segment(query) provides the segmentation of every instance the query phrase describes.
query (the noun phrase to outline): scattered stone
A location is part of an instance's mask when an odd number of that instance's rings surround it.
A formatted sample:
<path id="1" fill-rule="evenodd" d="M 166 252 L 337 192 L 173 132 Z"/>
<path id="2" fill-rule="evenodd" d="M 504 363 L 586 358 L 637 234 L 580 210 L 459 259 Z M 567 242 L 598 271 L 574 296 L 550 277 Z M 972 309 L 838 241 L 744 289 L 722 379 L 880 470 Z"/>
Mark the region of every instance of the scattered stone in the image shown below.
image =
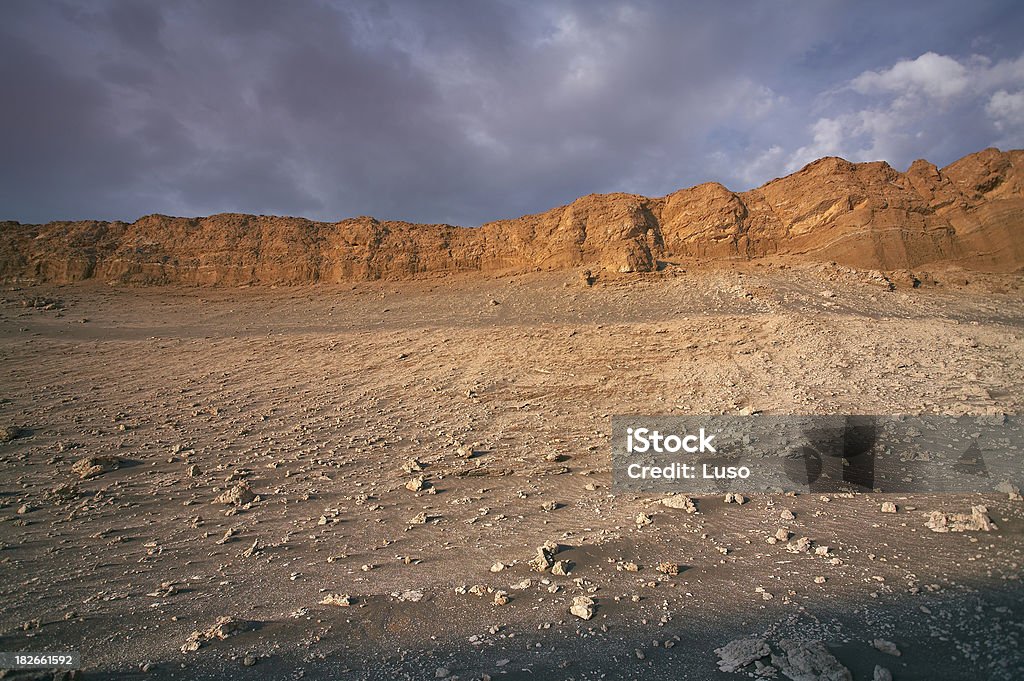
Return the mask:
<path id="1" fill-rule="evenodd" d="M 496 606 L 502 606 L 506 605 L 510 602 L 510 598 L 505 591 L 496 591 L 494 596 L 493 603 Z"/>
<path id="2" fill-rule="evenodd" d="M 1024 497 L 1022 497 L 1020 488 L 1013 484 L 1008 480 L 1004 480 L 994 487 L 995 491 L 1007 494 L 1010 501 L 1020 501 L 1024 500 Z"/>
<path id="3" fill-rule="evenodd" d="M 573 598 L 570 610 L 571 614 L 583 620 L 590 620 L 593 616 L 594 603 L 593 599 L 587 596 L 578 596 Z"/>
<path id="4" fill-rule="evenodd" d="M 146 594 L 147 596 L 157 598 L 168 598 L 178 593 L 177 587 L 175 583 L 169 581 L 165 581 L 160 584 L 159 588 Z"/>
<path id="5" fill-rule="evenodd" d="M 823 576 L 816 576 L 813 581 L 817 584 L 823 584 L 826 582 L 826 578 Z"/>
<path id="6" fill-rule="evenodd" d="M 788 509 L 784 509 L 784 510 L 780 512 L 780 518 L 784 521 L 790 521 L 795 519 L 795 515 L 792 511 Z"/>
<path id="7" fill-rule="evenodd" d="M 678 564 L 670 562 L 661 562 L 656 566 L 656 570 L 666 575 L 675 576 L 680 573 L 680 567 Z"/>
<path id="8" fill-rule="evenodd" d="M 251 623 L 231 617 L 221 617 L 209 628 L 203 631 L 194 631 L 188 638 L 181 648 L 182 652 L 194 652 L 210 641 L 215 640 L 224 640 L 235 634 L 249 630 L 253 627 Z"/>
<path id="9" fill-rule="evenodd" d="M 423 476 L 419 476 L 407 482 L 405 486 L 407 490 L 414 492 L 418 492 L 426 488 L 427 484 Z"/>
<path id="10" fill-rule="evenodd" d="M 495 573 L 500 572 L 506 568 L 507 566 L 503 563 L 499 561 L 494 563 L 490 568 L 490 572 Z"/>
<path id="11" fill-rule="evenodd" d="M 771 652 L 767 641 L 763 639 L 736 639 L 715 650 L 719 658 L 718 667 L 722 672 L 735 672 L 758 660 L 768 657 Z"/>
<path id="12" fill-rule="evenodd" d="M 118 469 L 122 463 L 121 459 L 115 456 L 98 456 L 84 457 L 78 460 L 72 465 L 71 470 L 78 475 L 80 479 L 89 479 Z"/>
<path id="13" fill-rule="evenodd" d="M 872 646 L 876 649 L 887 654 L 898 657 L 902 654 L 894 642 L 883 639 L 874 639 L 872 642 Z"/>
<path id="14" fill-rule="evenodd" d="M 319 603 L 323 605 L 329 605 L 343 607 L 348 607 L 352 605 L 352 598 L 347 594 L 336 594 L 332 593 L 326 595 Z"/>
<path id="15" fill-rule="evenodd" d="M 240 482 L 233 487 L 220 494 L 214 501 L 214 503 L 223 505 L 244 506 L 254 502 L 258 499 L 257 495 L 252 491 L 248 484 L 244 482 Z"/>
<path id="16" fill-rule="evenodd" d="M 653 518 L 649 515 L 640 511 L 635 518 L 635 522 L 638 528 L 644 527 L 653 523 Z"/>
<path id="17" fill-rule="evenodd" d="M 893 681 L 893 677 L 891 671 L 888 669 L 879 665 L 876 665 L 873 674 L 873 681 Z"/>
<path id="18" fill-rule="evenodd" d="M 669 508 L 685 510 L 689 514 L 693 514 L 699 512 L 692 499 L 684 495 L 671 495 L 660 500 L 661 504 Z"/>
<path id="19" fill-rule="evenodd" d="M 787 545 L 787 551 L 794 553 L 808 553 L 811 547 L 811 540 L 807 537 L 801 537 Z"/>
<path id="20" fill-rule="evenodd" d="M 10 425 L 0 428 L 0 442 L 4 443 L 12 441 L 28 434 L 28 430 L 22 427 Z"/>
<path id="21" fill-rule="evenodd" d="M 80 491 L 76 484 L 70 483 L 63 483 L 46 492 L 46 497 L 55 502 L 60 503 L 68 501 L 78 496 Z"/>
<path id="22" fill-rule="evenodd" d="M 990 531 L 998 529 L 989 516 L 987 507 L 980 505 L 974 505 L 970 514 L 958 513 L 947 514 L 939 511 L 930 512 L 926 526 L 933 531 L 939 533 L 973 531 Z"/>
<path id="23" fill-rule="evenodd" d="M 783 528 L 779 528 L 774 536 L 777 540 L 782 541 L 788 541 L 791 536 L 791 532 L 787 529 Z"/>
<path id="24" fill-rule="evenodd" d="M 405 473 L 410 473 L 419 472 L 424 469 L 423 464 L 415 458 L 411 458 L 403 464 L 402 468 Z"/>
<path id="25" fill-rule="evenodd" d="M 557 550 L 557 544 L 549 541 L 537 548 L 535 559 L 530 560 L 529 564 L 536 572 L 545 572 L 554 565 L 554 561 L 553 557 Z"/>
<path id="26" fill-rule="evenodd" d="M 738 493 L 730 493 L 725 494 L 725 503 L 735 503 L 741 505 L 748 501 L 746 497 L 742 494 Z"/>
<path id="27" fill-rule="evenodd" d="M 572 568 L 572 564 L 570 561 L 562 560 L 557 560 L 551 568 L 551 574 L 559 576 L 568 576 Z"/>
<path id="28" fill-rule="evenodd" d="M 892 502 L 887 501 L 882 503 L 880 509 L 882 513 L 897 513 L 898 509 L 897 505 Z"/>
<path id="29" fill-rule="evenodd" d="M 435 670 L 435 678 L 445 678 L 449 677 L 451 673 L 449 669 L 442 667 L 440 667 Z"/>
<path id="30" fill-rule="evenodd" d="M 26 299 L 21 299 L 21 306 L 24 308 L 30 308 L 46 310 L 64 309 L 64 305 L 63 301 L 57 298 L 43 297 L 33 297 Z"/>
<path id="31" fill-rule="evenodd" d="M 420 602 L 424 597 L 423 591 L 417 590 L 407 590 L 400 592 L 392 592 L 391 596 L 397 600 L 403 602 Z"/>
<path id="32" fill-rule="evenodd" d="M 258 662 L 258 658 L 252 655 L 246 655 L 243 659 L 242 664 L 246 667 L 250 667 L 255 666 Z"/>

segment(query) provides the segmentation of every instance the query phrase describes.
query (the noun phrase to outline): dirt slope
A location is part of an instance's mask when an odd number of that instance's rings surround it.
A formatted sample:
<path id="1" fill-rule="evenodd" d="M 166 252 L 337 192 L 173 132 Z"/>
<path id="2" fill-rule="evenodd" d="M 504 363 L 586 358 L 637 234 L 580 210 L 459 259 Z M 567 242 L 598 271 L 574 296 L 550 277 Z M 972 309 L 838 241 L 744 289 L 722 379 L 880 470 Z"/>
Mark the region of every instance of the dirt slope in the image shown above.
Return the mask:
<path id="1" fill-rule="evenodd" d="M 0 279 L 64 283 L 91 278 L 132 284 L 293 284 L 406 278 L 417 274 L 465 271 L 496 272 L 535 269 L 554 270 L 578 266 L 624 272 L 653 270 L 661 259 L 749 259 L 778 254 L 857 267 L 891 270 L 943 262 L 980 270 L 1009 271 L 1024 265 L 1024 247 L 1018 237 L 1024 224 L 1024 150 L 985 149 L 941 169 L 918 160 L 903 174 L 883 162 L 855 164 L 833 157 L 817 160 L 798 172 L 747 192 L 734 193 L 718 183 L 706 183 L 656 199 L 627 194 L 590 195 L 544 213 L 489 223 L 477 229 L 380 221 L 366 216 L 328 224 L 300 218 L 222 214 L 197 219 L 149 215 L 132 223 L 87 221 L 24 225 L 14 222 L 0 223 Z"/>
<path id="2" fill-rule="evenodd" d="M 608 437 L 613 414 L 1020 414 L 1024 409 L 1024 276 L 983 273 L 893 290 L 863 272 L 813 262 L 771 267 L 760 261 L 693 268 L 669 265 L 651 276 L 607 276 L 587 287 L 570 271 L 293 287 L 108 287 L 97 281 L 62 287 L 46 284 L 0 294 L 0 426 L 20 429 L 0 450 L 0 651 L 80 651 L 87 681 L 393 681 L 400 680 L 751 681 L 753 669 L 721 672 L 715 650 L 736 639 L 820 640 L 857 681 L 872 680 L 879 664 L 897 681 L 1024 680 L 1023 500 L 981 485 L 978 493 L 753 495 L 743 504 L 725 503 L 722 495 L 699 495 L 694 514 L 613 487 Z M 996 528 L 942 533 L 928 529 L 932 512 L 969 513 L 985 505 Z M 528 563 L 547 540 L 559 544 L 554 559 L 569 561 L 568 574 L 542 573 Z M 243 483 L 260 499 L 239 505 L 217 501 Z M 83 477 L 81 463 L 113 458 L 119 467 Z M 595 601 L 588 621 L 569 612 L 581 595 Z M 757 678 L 793 679 L 767 665 Z M 324 601 L 329 594 L 350 595 L 350 606 Z M 875 639 L 891 642 L 899 656 L 877 649 Z M 239 631 L 217 624 L 226 616 L 238 621 Z"/>

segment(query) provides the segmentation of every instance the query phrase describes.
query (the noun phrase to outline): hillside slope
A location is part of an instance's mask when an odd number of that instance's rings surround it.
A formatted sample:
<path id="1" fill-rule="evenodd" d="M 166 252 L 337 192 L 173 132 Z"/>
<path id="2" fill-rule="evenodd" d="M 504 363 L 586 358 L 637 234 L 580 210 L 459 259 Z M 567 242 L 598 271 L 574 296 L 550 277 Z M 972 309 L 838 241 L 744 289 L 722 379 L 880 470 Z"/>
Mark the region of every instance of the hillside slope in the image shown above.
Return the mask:
<path id="1" fill-rule="evenodd" d="M 361 217 L 330 223 L 297 218 L 223 214 L 193 219 L 151 215 L 131 223 L 86 221 L 26 225 L 0 222 L 0 280 L 66 283 L 92 278 L 132 284 L 293 284 L 406 278 L 422 273 L 566 268 L 579 266 L 623 272 L 655 270 L 660 259 L 748 259 L 777 255 L 836 262 L 853 267 L 888 270 L 910 268 L 931 263 L 954 263 L 971 269 L 1012 270 L 1024 265 L 1024 150 L 985 149 L 939 169 L 922 159 L 902 174 L 883 162 L 854 164 L 834 157 L 820 159 L 793 174 L 739 194 L 709 182 L 656 199 L 630 194 L 589 195 L 543 213 L 489 223 L 478 228 L 412 224 Z"/>

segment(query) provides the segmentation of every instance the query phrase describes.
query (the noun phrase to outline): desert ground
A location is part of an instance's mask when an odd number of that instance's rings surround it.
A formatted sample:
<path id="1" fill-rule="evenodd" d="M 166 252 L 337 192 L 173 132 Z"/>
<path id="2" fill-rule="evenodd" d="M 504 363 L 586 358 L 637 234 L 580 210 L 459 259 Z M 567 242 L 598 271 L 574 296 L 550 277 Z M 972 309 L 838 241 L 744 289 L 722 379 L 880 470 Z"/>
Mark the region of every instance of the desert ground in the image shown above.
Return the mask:
<path id="1" fill-rule="evenodd" d="M 832 265 L 763 261 L 712 266 L 678 261 L 646 274 L 601 275 L 589 286 L 578 271 L 427 277 L 408 281 L 285 287 L 126 287 L 91 281 L 73 285 L 6 286 L 0 308 L 0 463 L 0 651 L 80 651 L 83 678 L 236 679 L 671 679 L 814 678 L 897 679 L 1018 679 L 1024 677 L 1024 502 L 1007 490 L 978 494 L 754 495 L 741 504 L 695 496 L 696 513 L 612 489 L 608 440 L 614 414 L 1019 414 L 1024 400 L 1024 277 L 943 270 L 885 275 Z M 927 527 L 928 512 L 966 513 L 984 504 L 995 527 L 939 534 Z M 715 652 L 738 638 L 764 642 L 779 658 L 756 653 L 737 671 L 722 671 L 740 644 L 720 655 Z M 543 544 L 556 565 L 531 565 Z"/>

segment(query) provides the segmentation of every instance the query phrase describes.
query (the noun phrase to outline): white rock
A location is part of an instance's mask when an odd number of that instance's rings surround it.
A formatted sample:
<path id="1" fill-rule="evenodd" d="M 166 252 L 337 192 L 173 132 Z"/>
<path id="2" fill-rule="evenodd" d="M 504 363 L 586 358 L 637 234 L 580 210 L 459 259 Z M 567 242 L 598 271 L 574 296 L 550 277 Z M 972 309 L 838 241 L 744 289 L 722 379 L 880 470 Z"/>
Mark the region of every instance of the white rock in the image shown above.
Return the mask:
<path id="1" fill-rule="evenodd" d="M 592 618 L 593 614 L 594 601 L 590 597 L 584 596 L 578 596 L 573 598 L 572 604 L 570 608 L 570 613 L 575 616 L 584 620 L 588 620 Z"/>

